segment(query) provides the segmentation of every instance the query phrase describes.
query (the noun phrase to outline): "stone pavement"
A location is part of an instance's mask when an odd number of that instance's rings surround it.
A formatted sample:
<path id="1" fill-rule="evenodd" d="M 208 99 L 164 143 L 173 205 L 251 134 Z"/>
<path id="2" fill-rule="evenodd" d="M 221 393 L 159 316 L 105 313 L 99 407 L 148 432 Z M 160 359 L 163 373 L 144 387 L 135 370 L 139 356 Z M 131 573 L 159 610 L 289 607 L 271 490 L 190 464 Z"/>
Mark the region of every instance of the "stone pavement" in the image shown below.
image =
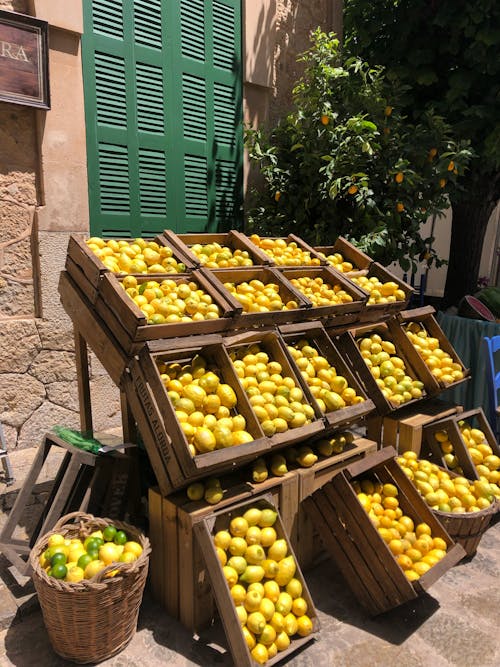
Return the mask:
<path id="1" fill-rule="evenodd" d="M 295 667 L 385 667 L 392 664 L 402 667 L 498 667 L 500 663 L 500 645 L 497 634 L 500 622 L 500 522 L 496 522 L 483 536 L 476 555 L 451 569 L 430 588 L 429 592 L 413 602 L 373 619 L 365 615 L 332 563 L 326 558 L 305 574 L 318 614 L 321 625 L 318 639 L 283 663 Z M 120 654 L 102 663 L 106 667 L 172 666 L 229 667 L 232 663 L 220 624 L 203 633 L 201 637 L 195 638 L 175 620 L 169 617 L 153 599 L 147 586 L 140 613 L 138 630 L 131 642 Z M 30 580 L 18 576 L 0 554 L 0 667 L 61 667 L 72 664 L 60 658 L 52 651 Z M 0 526 L 5 516 L 0 505 Z"/>

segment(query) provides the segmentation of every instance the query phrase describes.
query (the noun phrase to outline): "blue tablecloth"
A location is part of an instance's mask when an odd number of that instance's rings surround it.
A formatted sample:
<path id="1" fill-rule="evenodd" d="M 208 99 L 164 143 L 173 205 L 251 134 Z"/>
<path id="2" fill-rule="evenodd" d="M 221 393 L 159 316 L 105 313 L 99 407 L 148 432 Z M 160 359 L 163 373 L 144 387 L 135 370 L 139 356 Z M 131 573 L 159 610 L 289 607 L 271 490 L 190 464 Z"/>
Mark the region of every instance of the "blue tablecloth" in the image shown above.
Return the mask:
<path id="1" fill-rule="evenodd" d="M 443 399 L 462 405 L 467 410 L 482 407 L 489 420 L 488 410 L 488 393 L 485 360 L 483 348 L 483 337 L 491 337 L 495 335 L 500 335 L 500 323 L 466 318 L 437 312 L 436 318 L 445 334 L 463 362 L 466 368 L 470 369 L 471 379 L 453 389 L 448 390 L 442 394 Z"/>

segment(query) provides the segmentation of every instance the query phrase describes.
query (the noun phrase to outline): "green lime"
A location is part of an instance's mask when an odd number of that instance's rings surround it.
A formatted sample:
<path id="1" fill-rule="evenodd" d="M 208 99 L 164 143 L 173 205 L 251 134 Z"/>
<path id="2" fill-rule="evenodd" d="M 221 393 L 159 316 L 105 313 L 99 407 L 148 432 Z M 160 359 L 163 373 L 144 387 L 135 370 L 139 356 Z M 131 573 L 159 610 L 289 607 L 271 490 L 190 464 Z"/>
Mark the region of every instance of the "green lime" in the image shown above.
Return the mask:
<path id="1" fill-rule="evenodd" d="M 92 556 L 90 554 L 86 553 L 79 557 L 79 558 L 77 562 L 77 566 L 84 570 L 85 570 L 86 566 L 93 560 Z"/>
<path id="2" fill-rule="evenodd" d="M 85 548 L 87 552 L 94 550 L 98 550 L 100 545 L 104 543 L 105 542 L 101 539 L 97 537 L 89 537 L 85 539 L 84 544 L 84 548 Z"/>
<path id="3" fill-rule="evenodd" d="M 98 553 L 99 553 L 98 549 L 90 549 L 92 550 L 88 550 L 87 553 L 91 558 L 91 560 L 97 560 L 99 557 Z"/>
<path id="4" fill-rule="evenodd" d="M 67 561 L 67 558 L 65 554 L 61 552 L 57 552 L 51 557 L 50 562 L 52 567 L 59 564 L 65 565 Z"/>
<path id="5" fill-rule="evenodd" d="M 112 525 L 108 525 L 103 531 L 103 537 L 106 542 L 110 542 L 114 540 L 117 531 L 116 527 Z"/>
<path id="6" fill-rule="evenodd" d="M 67 569 L 66 565 L 62 564 L 57 564 L 52 567 L 52 576 L 57 579 L 63 579 L 65 578 L 67 573 Z"/>
<path id="7" fill-rule="evenodd" d="M 120 530 L 121 531 L 117 531 L 115 536 L 114 537 L 114 543 L 118 545 L 124 545 L 128 540 L 128 538 L 125 532 Z"/>

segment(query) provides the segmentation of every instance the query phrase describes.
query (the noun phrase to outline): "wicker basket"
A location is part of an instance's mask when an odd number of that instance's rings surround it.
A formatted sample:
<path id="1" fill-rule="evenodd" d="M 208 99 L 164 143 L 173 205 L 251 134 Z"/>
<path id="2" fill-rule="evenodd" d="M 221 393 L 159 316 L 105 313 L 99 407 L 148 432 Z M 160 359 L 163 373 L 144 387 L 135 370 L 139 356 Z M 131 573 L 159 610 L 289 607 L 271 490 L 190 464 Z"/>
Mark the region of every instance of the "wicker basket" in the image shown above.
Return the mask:
<path id="1" fill-rule="evenodd" d="M 442 512 L 434 509 L 433 512 L 440 521 L 452 539 L 463 546 L 469 558 L 475 554 L 482 536 L 485 531 L 488 527 L 492 519 L 500 510 L 500 505 L 498 501 L 494 501 L 489 507 L 477 512 L 458 514 Z"/>
<path id="2" fill-rule="evenodd" d="M 38 540 L 30 554 L 30 562 L 34 583 L 41 606 L 44 622 L 54 651 L 62 657 L 78 663 L 97 663 L 117 654 L 128 644 L 136 631 L 138 615 L 148 570 L 150 547 L 149 540 L 133 527 L 119 521 L 103 518 L 96 518 L 87 514 L 77 512 L 62 516 L 53 529 Z M 73 583 L 63 581 L 48 576 L 39 563 L 40 555 L 46 550 L 49 536 L 58 533 L 71 539 L 103 528 L 111 523 L 120 530 L 124 530 L 130 540 L 137 541 L 143 548 L 143 552 L 136 561 L 109 565 L 91 579 Z M 111 570 L 119 570 L 114 577 L 105 577 Z"/>

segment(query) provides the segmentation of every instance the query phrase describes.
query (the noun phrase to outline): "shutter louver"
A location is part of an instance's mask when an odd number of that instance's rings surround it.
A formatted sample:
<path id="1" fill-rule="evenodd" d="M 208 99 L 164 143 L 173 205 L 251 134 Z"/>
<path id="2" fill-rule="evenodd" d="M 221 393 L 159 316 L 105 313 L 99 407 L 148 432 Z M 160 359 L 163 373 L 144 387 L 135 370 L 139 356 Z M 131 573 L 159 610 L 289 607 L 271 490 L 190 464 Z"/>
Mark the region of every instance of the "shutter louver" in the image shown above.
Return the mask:
<path id="1" fill-rule="evenodd" d="M 184 160 L 185 180 L 185 200 L 186 214 L 191 217 L 197 217 L 206 220 L 208 215 L 208 199 L 207 176 L 207 162 L 206 158 L 190 155 L 186 155 Z"/>
<path id="2" fill-rule="evenodd" d="M 218 160 L 216 164 L 216 213 L 218 220 L 225 221 L 229 218 L 233 218 L 235 212 L 237 197 L 235 201 L 236 173 L 234 167 L 234 162 L 221 160 Z"/>
<path id="3" fill-rule="evenodd" d="M 217 142 L 228 147 L 234 146 L 235 142 L 235 124 L 235 120 L 234 97 L 234 93 L 233 88 L 219 83 L 214 83 L 214 131 Z"/>
<path id="4" fill-rule="evenodd" d="M 235 65 L 235 14 L 234 9 L 216 0 L 213 4 L 214 23 L 213 32 L 214 65 L 222 69 L 232 71 Z"/>
<path id="5" fill-rule="evenodd" d="M 126 116 L 125 71 L 125 65 L 123 59 L 119 57 L 103 53 L 95 53 L 96 108 L 97 123 L 122 128 L 126 128 L 127 121 Z"/>
<path id="6" fill-rule="evenodd" d="M 162 49 L 162 13 L 161 0 L 134 0 L 134 34 L 136 43 L 155 49 Z"/>
<path id="7" fill-rule="evenodd" d="M 100 209 L 102 213 L 130 213 L 129 179 L 129 164 L 127 147 L 108 144 L 100 144 L 98 150 L 99 179 L 100 185 Z"/>
<path id="8" fill-rule="evenodd" d="M 93 0 L 92 4 L 93 20 L 93 31 L 111 37 L 123 39 L 123 9 L 121 0 Z"/>
<path id="9" fill-rule="evenodd" d="M 183 56 L 195 60 L 205 62 L 205 29 L 204 0 L 181 0 L 181 47 Z"/>
<path id="10" fill-rule="evenodd" d="M 182 78 L 182 104 L 183 116 L 184 138 L 205 142 L 207 138 L 206 117 L 206 88 L 205 81 L 199 77 L 192 76 L 188 74 L 184 74 Z"/>
<path id="11" fill-rule="evenodd" d="M 139 149 L 139 173 L 140 207 L 141 214 L 162 216 L 166 216 L 166 171 L 165 154 L 161 151 L 146 149 Z"/>
<path id="12" fill-rule="evenodd" d="M 164 130 L 164 104 L 163 81 L 163 73 L 161 68 L 156 66 L 141 63 L 137 63 L 136 70 L 137 119 L 137 125 L 139 130 L 147 132 L 159 133 L 163 134 Z"/>

